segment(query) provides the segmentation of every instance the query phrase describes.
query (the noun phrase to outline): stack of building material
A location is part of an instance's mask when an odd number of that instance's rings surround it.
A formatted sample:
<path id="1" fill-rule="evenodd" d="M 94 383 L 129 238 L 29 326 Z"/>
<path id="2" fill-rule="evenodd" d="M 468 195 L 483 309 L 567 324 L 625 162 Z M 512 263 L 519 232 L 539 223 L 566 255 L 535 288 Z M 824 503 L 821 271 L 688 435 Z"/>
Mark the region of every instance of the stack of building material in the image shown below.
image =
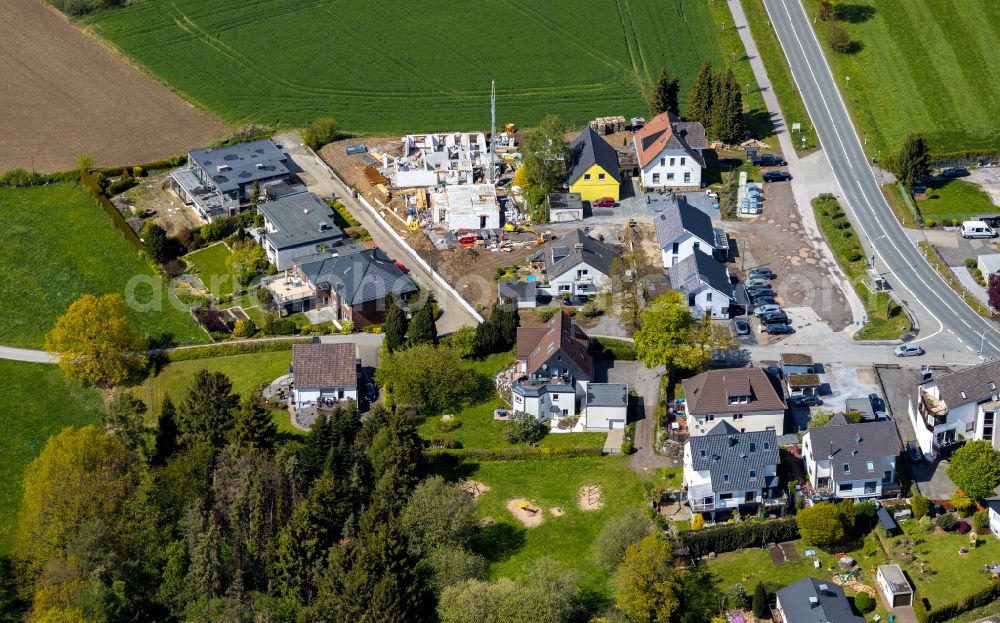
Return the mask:
<path id="1" fill-rule="evenodd" d="M 626 122 L 624 116 L 618 116 L 600 117 L 590 122 L 590 127 L 601 136 L 619 132 L 625 131 Z"/>

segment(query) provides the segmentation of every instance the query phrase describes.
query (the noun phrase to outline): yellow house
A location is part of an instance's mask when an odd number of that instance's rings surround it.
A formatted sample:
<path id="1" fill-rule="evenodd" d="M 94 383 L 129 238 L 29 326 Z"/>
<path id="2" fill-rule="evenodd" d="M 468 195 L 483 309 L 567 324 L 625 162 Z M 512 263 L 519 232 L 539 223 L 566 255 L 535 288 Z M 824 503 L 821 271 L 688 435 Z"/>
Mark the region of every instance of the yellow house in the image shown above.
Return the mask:
<path id="1" fill-rule="evenodd" d="M 618 202 L 621 182 L 617 151 L 592 129 L 588 126 L 570 145 L 567 161 L 569 192 L 580 194 L 583 201 L 593 201 L 607 196 Z"/>

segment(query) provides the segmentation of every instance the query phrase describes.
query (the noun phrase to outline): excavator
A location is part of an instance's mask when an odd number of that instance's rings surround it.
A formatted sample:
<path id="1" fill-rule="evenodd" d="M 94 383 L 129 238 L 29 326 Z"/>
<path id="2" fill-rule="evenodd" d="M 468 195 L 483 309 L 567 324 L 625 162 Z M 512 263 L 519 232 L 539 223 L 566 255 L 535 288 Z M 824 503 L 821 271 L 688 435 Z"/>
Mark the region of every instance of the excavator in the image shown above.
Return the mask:
<path id="1" fill-rule="evenodd" d="M 506 223 L 504 227 L 504 231 L 511 232 L 515 232 L 522 233 L 526 232 L 530 233 L 537 234 L 536 230 L 528 226 L 524 225 L 514 224 L 510 223 Z"/>

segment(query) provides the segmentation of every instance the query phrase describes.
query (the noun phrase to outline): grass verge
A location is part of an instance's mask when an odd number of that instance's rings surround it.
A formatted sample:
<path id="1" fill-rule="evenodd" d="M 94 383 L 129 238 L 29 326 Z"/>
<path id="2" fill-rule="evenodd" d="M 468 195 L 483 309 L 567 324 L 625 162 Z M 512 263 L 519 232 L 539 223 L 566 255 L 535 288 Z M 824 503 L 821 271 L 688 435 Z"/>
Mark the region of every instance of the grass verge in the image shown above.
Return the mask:
<path id="1" fill-rule="evenodd" d="M 993 315 L 989 308 L 983 304 L 963 286 L 934 247 L 928 241 L 921 241 L 916 244 L 930 263 L 955 292 L 959 294 L 966 303 L 975 311 L 980 315 L 986 318 L 992 319 Z"/>
<path id="2" fill-rule="evenodd" d="M 918 227 L 917 218 L 919 218 L 919 211 L 916 217 L 908 205 L 905 197 L 901 194 L 902 192 L 898 184 L 886 184 L 881 187 L 882 194 L 896 217 L 903 227 L 914 228 Z"/>

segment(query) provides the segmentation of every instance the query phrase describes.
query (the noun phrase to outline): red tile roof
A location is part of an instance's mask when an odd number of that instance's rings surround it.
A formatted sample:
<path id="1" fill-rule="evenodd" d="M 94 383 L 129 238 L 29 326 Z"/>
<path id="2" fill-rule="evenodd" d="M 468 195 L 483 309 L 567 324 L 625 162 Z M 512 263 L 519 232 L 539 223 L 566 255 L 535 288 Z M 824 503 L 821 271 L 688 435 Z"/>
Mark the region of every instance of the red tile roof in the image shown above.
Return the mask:
<path id="1" fill-rule="evenodd" d="M 526 370 L 528 374 L 536 374 L 543 364 L 548 361 L 555 352 L 560 351 L 574 362 L 587 376 L 589 381 L 593 379 L 593 360 L 588 352 L 589 338 L 572 321 L 569 315 L 564 311 L 559 311 L 544 328 L 518 328 L 516 356 L 518 360 L 526 360 Z"/>
<path id="2" fill-rule="evenodd" d="M 684 122 L 678 117 L 668 112 L 664 112 L 657 116 L 635 133 L 634 140 L 640 166 L 645 167 L 662 153 L 665 149 L 684 150 L 699 163 L 703 165 L 702 155 L 697 150 L 703 149 L 707 146 L 704 126 L 698 122 Z"/>

